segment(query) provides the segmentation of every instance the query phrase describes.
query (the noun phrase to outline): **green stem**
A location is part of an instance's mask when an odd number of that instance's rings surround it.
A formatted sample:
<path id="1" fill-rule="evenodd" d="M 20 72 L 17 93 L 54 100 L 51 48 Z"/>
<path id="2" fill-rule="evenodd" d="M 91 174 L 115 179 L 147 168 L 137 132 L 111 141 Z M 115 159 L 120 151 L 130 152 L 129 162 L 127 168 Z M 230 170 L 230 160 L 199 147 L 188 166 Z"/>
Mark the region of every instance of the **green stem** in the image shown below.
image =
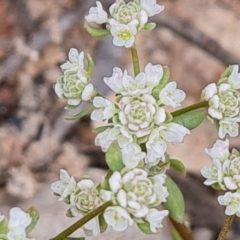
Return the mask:
<path id="1" fill-rule="evenodd" d="M 140 69 L 138 55 L 136 47 L 135 46 L 131 48 L 131 52 L 133 64 L 134 70 L 134 75 L 136 76 L 140 73 Z"/>
<path id="2" fill-rule="evenodd" d="M 170 114 L 174 117 L 178 116 L 191 111 L 201 108 L 206 107 L 208 106 L 208 102 L 206 101 L 205 101 L 195 104 L 192 105 L 181 109 L 173 112 Z"/>
<path id="3" fill-rule="evenodd" d="M 235 215 L 231 216 L 229 216 L 227 217 L 221 230 L 217 239 L 218 240 L 225 240 L 228 232 L 230 229 L 232 224 L 235 217 Z"/>
<path id="4" fill-rule="evenodd" d="M 108 207 L 112 205 L 112 203 L 111 201 L 107 201 L 102 205 L 91 211 L 86 215 L 75 223 L 66 229 L 55 237 L 50 239 L 51 240 L 64 240 L 75 231 L 81 227 L 89 221 L 100 214 L 100 213 L 104 212 L 104 210 Z"/>

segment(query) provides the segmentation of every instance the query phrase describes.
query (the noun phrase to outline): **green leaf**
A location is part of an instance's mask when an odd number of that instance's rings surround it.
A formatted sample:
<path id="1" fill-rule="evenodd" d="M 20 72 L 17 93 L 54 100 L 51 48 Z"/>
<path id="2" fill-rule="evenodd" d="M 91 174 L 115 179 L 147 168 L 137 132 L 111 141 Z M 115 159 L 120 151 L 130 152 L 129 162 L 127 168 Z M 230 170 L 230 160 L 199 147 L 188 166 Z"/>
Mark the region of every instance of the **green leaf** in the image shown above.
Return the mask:
<path id="1" fill-rule="evenodd" d="M 157 233 L 153 233 L 150 228 L 150 224 L 147 222 L 143 222 L 145 223 L 137 223 L 138 226 L 141 231 L 146 234 L 155 234 Z"/>
<path id="2" fill-rule="evenodd" d="M 183 223 L 185 214 L 185 204 L 183 196 L 180 190 L 175 182 L 168 176 L 167 177 L 165 183 L 169 193 L 169 196 L 167 197 L 167 201 L 168 202 L 164 203 L 164 207 L 168 210 L 169 210 L 169 216 L 174 220 L 177 222 Z"/>
<path id="3" fill-rule="evenodd" d="M 104 131 L 110 127 L 108 126 L 102 126 L 97 128 L 96 127 L 93 131 L 92 129 L 93 132 L 98 134 Z"/>
<path id="4" fill-rule="evenodd" d="M 121 150 L 117 142 L 113 142 L 110 146 L 107 152 L 106 153 L 106 161 L 108 166 L 113 172 L 116 171 L 121 171 L 123 169 L 124 165 L 122 161 L 122 155 Z"/>
<path id="5" fill-rule="evenodd" d="M 110 34 L 110 31 L 106 29 L 102 29 L 93 27 L 89 25 L 86 23 L 85 22 L 84 26 L 87 31 L 91 36 L 96 37 L 102 37 L 106 36 Z"/>
<path id="6" fill-rule="evenodd" d="M 163 66 L 163 76 L 159 83 L 156 87 L 153 88 L 152 94 L 154 98 L 158 100 L 159 98 L 159 93 L 167 84 L 169 80 L 170 76 L 170 71 L 168 67 L 167 66 Z"/>
<path id="7" fill-rule="evenodd" d="M 6 234 L 8 230 L 8 223 L 6 219 L 3 219 L 0 223 L 0 236 L 2 234 Z"/>
<path id="8" fill-rule="evenodd" d="M 184 165 L 181 161 L 174 159 L 169 159 L 170 163 L 170 165 L 171 167 L 179 172 L 185 176 L 186 174 L 186 170 Z"/>
<path id="9" fill-rule="evenodd" d="M 88 77 L 90 77 L 94 67 L 94 63 L 91 56 L 88 54 L 87 54 L 88 68 L 87 69 Z"/>
<path id="10" fill-rule="evenodd" d="M 201 124 L 207 115 L 207 113 L 203 110 L 195 110 L 197 111 L 188 112 L 175 117 L 173 117 L 172 122 L 174 122 L 184 126 L 190 130 L 191 130 L 195 128 Z"/>
<path id="11" fill-rule="evenodd" d="M 226 80 L 227 80 L 227 79 L 231 74 L 233 70 L 233 66 L 229 66 L 231 67 L 226 68 L 224 72 L 221 74 L 220 78 L 217 83 L 217 85 L 219 85 Z"/>
<path id="12" fill-rule="evenodd" d="M 107 190 L 110 190 L 109 181 L 108 181 L 111 176 L 112 176 L 113 172 L 109 169 L 107 175 L 106 175 L 98 186 L 97 188 L 100 192 L 101 189 Z"/>
<path id="13" fill-rule="evenodd" d="M 76 109 L 79 105 L 75 106 L 71 105 L 68 105 L 63 108 L 66 110 L 72 110 Z"/>
<path id="14" fill-rule="evenodd" d="M 40 216 L 38 210 L 34 207 L 32 207 L 27 210 L 27 211 L 32 219 L 32 221 L 30 225 L 28 226 L 27 227 L 25 231 L 27 232 L 25 233 L 27 233 L 31 232 L 36 225 L 38 221 Z"/>
<path id="15" fill-rule="evenodd" d="M 108 225 L 105 220 L 103 216 L 103 213 L 99 215 L 99 221 L 100 231 L 101 233 L 105 232 L 108 226 Z"/>
<path id="16" fill-rule="evenodd" d="M 149 31 L 153 30 L 156 26 L 156 23 L 149 22 L 151 23 L 147 23 L 144 25 L 144 29 Z"/>
<path id="17" fill-rule="evenodd" d="M 73 116 L 65 117 L 66 120 L 77 120 L 91 113 L 94 108 L 95 107 L 91 106 L 89 107 L 83 111 Z"/>

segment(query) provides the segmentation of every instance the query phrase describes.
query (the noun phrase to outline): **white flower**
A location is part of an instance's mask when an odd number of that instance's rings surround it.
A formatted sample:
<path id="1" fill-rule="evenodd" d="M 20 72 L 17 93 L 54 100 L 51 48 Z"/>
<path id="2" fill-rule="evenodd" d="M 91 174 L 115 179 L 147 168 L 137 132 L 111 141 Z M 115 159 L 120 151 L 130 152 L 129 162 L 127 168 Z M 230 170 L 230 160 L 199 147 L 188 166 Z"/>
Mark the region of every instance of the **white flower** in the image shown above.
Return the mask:
<path id="1" fill-rule="evenodd" d="M 77 72 L 80 70 L 81 72 L 84 68 L 84 52 L 80 52 L 80 54 L 77 49 L 73 48 L 71 48 L 68 55 L 69 60 L 65 63 L 60 66 L 61 68 L 64 72 L 65 73 L 72 71 Z"/>
<path id="2" fill-rule="evenodd" d="M 158 192 L 163 188 L 158 184 L 160 183 L 159 179 L 148 178 L 148 173 L 142 169 L 135 168 L 131 170 L 123 169 L 121 173 L 115 171 L 109 179 L 109 183 L 111 191 L 115 192 L 115 197 L 118 204 L 125 209 L 135 217 L 140 218 L 144 217 L 148 214 L 150 206 L 155 206 L 161 203 L 160 195 L 162 196 L 166 195 Z"/>
<path id="3" fill-rule="evenodd" d="M 59 98 L 66 99 L 68 100 L 68 105 L 74 106 L 78 106 L 82 100 L 87 101 L 93 98 L 94 89 L 93 85 L 89 81 L 89 76 L 90 72 L 86 71 L 84 68 L 84 53 L 82 52 L 79 54 L 77 49 L 71 48 L 69 52 L 69 61 L 60 66 L 64 73 L 57 81 L 54 87 L 55 92 Z M 88 56 L 88 60 L 90 60 L 90 56 Z"/>
<path id="4" fill-rule="evenodd" d="M 98 134 L 95 139 L 95 144 L 96 146 L 100 146 L 103 152 L 106 152 L 110 146 L 113 141 L 113 140 L 109 138 L 109 134 L 111 130 L 112 129 L 108 128 L 106 130 Z"/>
<path id="5" fill-rule="evenodd" d="M 119 25 L 112 26 L 110 30 L 114 38 L 113 39 L 113 44 L 120 47 L 123 46 L 127 48 L 129 48 L 133 46 L 135 39 L 134 35 L 135 36 L 137 32 L 137 31 L 136 27 L 131 25 L 117 24 Z"/>
<path id="6" fill-rule="evenodd" d="M 92 97 L 92 96 L 94 89 L 93 85 L 90 83 L 86 85 L 83 90 L 82 93 L 81 98 L 82 96 L 82 100 L 87 101 L 89 101 Z"/>
<path id="7" fill-rule="evenodd" d="M 102 199 L 101 199 L 98 191 L 94 185 L 93 181 L 90 179 L 84 179 L 77 183 L 78 190 L 70 195 L 70 203 L 71 207 L 70 210 L 73 216 L 78 216 L 87 213 L 92 210 L 96 208 L 103 203 Z"/>
<path id="8" fill-rule="evenodd" d="M 112 76 L 108 78 L 109 77 L 104 77 L 104 81 L 115 93 L 119 93 L 123 91 L 124 90 L 123 83 L 123 77 L 132 78 L 131 76 L 127 75 L 127 71 L 125 70 L 123 73 L 122 70 L 120 68 L 116 67 L 114 69 L 113 67 L 113 72 Z"/>
<path id="9" fill-rule="evenodd" d="M 240 73 L 238 73 L 239 69 L 239 67 L 240 66 L 236 65 L 231 66 L 233 67 L 231 75 L 228 78 L 228 82 L 234 90 L 235 89 L 240 89 Z"/>
<path id="10" fill-rule="evenodd" d="M 163 67 L 160 65 L 152 65 L 152 63 L 148 63 L 145 68 L 146 80 L 147 80 L 146 85 L 152 88 L 158 85 L 163 76 Z"/>
<path id="11" fill-rule="evenodd" d="M 202 100 L 209 101 L 216 93 L 217 95 L 217 90 L 218 92 L 217 88 L 216 83 L 212 83 L 208 85 L 207 85 L 202 92 L 201 97 Z"/>
<path id="12" fill-rule="evenodd" d="M 32 219 L 28 213 L 26 213 L 19 208 L 17 207 L 10 209 L 8 225 L 8 231 L 9 231 L 7 235 L 8 237 L 8 239 L 16 239 L 11 237 L 14 237 L 12 236 L 20 237 L 21 235 L 21 238 L 16 238 L 19 239 L 26 239 L 26 234 L 25 230 L 31 223 Z"/>
<path id="13" fill-rule="evenodd" d="M 225 214 L 231 216 L 236 214 L 239 218 L 240 216 L 240 193 L 236 192 L 235 193 L 227 192 L 222 196 L 219 196 L 218 199 L 218 201 L 220 204 L 221 205 L 227 206 L 225 212 Z"/>
<path id="14" fill-rule="evenodd" d="M 91 119 L 95 121 L 102 121 L 110 119 L 114 116 L 115 112 L 115 108 L 114 103 L 102 97 L 98 96 L 97 96 L 93 99 L 93 103 L 94 107 L 99 108 L 95 110 L 91 113 Z"/>
<path id="15" fill-rule="evenodd" d="M 220 120 L 219 123 L 219 129 L 218 134 L 220 138 L 224 138 L 226 134 L 228 134 L 232 137 L 234 137 L 238 136 L 239 131 L 239 127 L 238 122 L 240 122 L 240 117 L 235 117 L 237 118 L 225 118 Z"/>
<path id="16" fill-rule="evenodd" d="M 88 21 L 86 22 L 95 22 L 99 24 L 106 23 L 108 21 L 108 17 L 107 12 L 104 11 L 102 6 L 101 2 L 97 1 L 96 2 L 97 7 L 91 7 L 89 11 L 89 15 L 84 18 Z"/>
<path id="17" fill-rule="evenodd" d="M 165 124 L 162 125 L 166 128 L 162 128 L 161 130 L 161 134 L 162 138 L 168 142 L 175 143 L 179 143 L 183 142 L 184 137 L 188 134 L 190 135 L 190 130 L 185 127 L 179 124 L 172 122 L 171 123 Z"/>
<path id="18" fill-rule="evenodd" d="M 100 229 L 98 216 L 94 218 L 87 222 L 83 227 L 84 232 L 86 235 L 87 236 L 92 236 L 96 237 L 100 232 Z"/>
<path id="19" fill-rule="evenodd" d="M 151 232 L 156 233 L 163 227 L 162 222 L 163 218 L 169 214 L 169 212 L 168 210 L 164 210 L 160 211 L 154 208 L 152 208 L 151 210 L 150 208 L 148 215 L 147 213 L 146 219 L 149 223 L 150 224 L 150 228 Z"/>
<path id="20" fill-rule="evenodd" d="M 167 106 L 171 106 L 174 108 L 175 108 L 182 105 L 180 103 L 184 100 L 186 96 L 185 92 L 179 89 L 177 89 L 177 83 L 173 81 L 169 83 L 160 91 L 159 96 L 160 101 Z"/>
<path id="21" fill-rule="evenodd" d="M 109 225 L 115 230 L 118 231 L 122 231 L 126 230 L 128 226 L 132 226 L 134 222 L 127 211 L 123 208 L 118 206 L 113 206 L 115 207 L 108 207 L 105 211 L 103 215 L 106 222 Z"/>
<path id="22" fill-rule="evenodd" d="M 122 159 L 125 166 L 132 169 L 133 168 L 135 168 L 139 163 L 139 162 L 145 158 L 146 154 L 145 152 L 142 152 L 141 147 L 138 145 L 134 143 L 130 143 L 130 144 L 123 148 L 122 151 Z"/>
<path id="23" fill-rule="evenodd" d="M 147 13 L 149 17 L 153 16 L 163 11 L 164 10 L 164 6 L 158 5 L 156 2 L 156 0 L 141 0 L 141 8 L 145 10 L 146 10 Z"/>
<path id="24" fill-rule="evenodd" d="M 201 169 L 201 173 L 203 177 L 207 178 L 204 182 L 204 184 L 208 186 L 213 184 L 218 183 L 220 187 L 224 190 L 226 189 L 225 185 L 223 183 L 223 168 L 221 162 L 217 159 L 213 159 L 213 164 L 211 167 L 207 166 L 206 166 Z"/>
<path id="25" fill-rule="evenodd" d="M 226 160 L 228 157 L 230 153 L 229 152 L 229 141 L 227 138 L 225 141 L 219 140 L 216 141 L 211 149 L 205 149 L 206 154 L 207 154 L 213 159 L 218 159 L 222 162 Z"/>
<path id="26" fill-rule="evenodd" d="M 129 133 L 127 129 L 122 126 L 118 124 L 117 124 L 110 130 L 109 135 L 109 139 L 112 141 L 116 140 L 118 143 L 121 149 L 125 147 L 129 144 L 133 142 L 133 138 L 131 134 Z"/>
<path id="27" fill-rule="evenodd" d="M 60 196 L 59 201 L 62 201 L 67 197 L 73 192 L 75 191 L 77 185 L 75 179 L 72 177 L 70 177 L 66 170 L 62 169 L 60 169 L 60 180 L 55 182 L 51 184 L 51 188 L 53 192 Z"/>
<path id="28" fill-rule="evenodd" d="M 167 145 L 166 143 L 160 134 L 163 127 L 161 126 L 158 128 L 153 130 L 149 137 L 148 141 L 146 142 L 147 154 L 146 159 L 145 157 L 145 162 L 151 166 L 153 166 L 157 165 L 159 161 L 164 161 L 165 159 L 164 155 L 167 149 Z"/>
<path id="29" fill-rule="evenodd" d="M 161 174 L 154 175 L 154 177 L 152 177 L 152 181 L 154 184 L 154 191 L 156 192 L 158 199 L 162 202 L 166 202 L 167 200 L 168 195 L 169 197 L 169 191 L 168 193 L 167 187 L 164 186 L 166 179 L 166 175 L 161 173 Z"/>

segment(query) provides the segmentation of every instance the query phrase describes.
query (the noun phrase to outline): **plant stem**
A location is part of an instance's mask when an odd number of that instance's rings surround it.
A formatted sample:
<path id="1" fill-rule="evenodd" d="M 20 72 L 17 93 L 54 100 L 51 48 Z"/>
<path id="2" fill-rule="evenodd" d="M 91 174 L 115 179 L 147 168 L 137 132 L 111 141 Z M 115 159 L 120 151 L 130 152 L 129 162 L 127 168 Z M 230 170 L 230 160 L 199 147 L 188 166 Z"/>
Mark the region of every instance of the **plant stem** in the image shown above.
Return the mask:
<path id="1" fill-rule="evenodd" d="M 208 106 L 208 102 L 206 101 L 202 101 L 204 102 L 197 103 L 187 107 L 181 109 L 173 112 L 170 114 L 174 117 L 178 116 L 191 111 L 201 108 L 206 107 Z"/>
<path id="2" fill-rule="evenodd" d="M 131 47 L 131 52 L 133 64 L 134 70 L 134 75 L 136 76 L 140 73 L 140 69 L 138 55 L 136 47 L 134 46 L 135 47 Z"/>
<path id="3" fill-rule="evenodd" d="M 107 201 L 102 205 L 91 211 L 86 215 L 82 218 L 66 229 L 55 237 L 50 239 L 51 240 L 64 240 L 75 231 L 81 227 L 86 223 L 101 213 L 108 207 L 112 205 L 112 203 L 111 201 Z"/>
<path id="4" fill-rule="evenodd" d="M 217 240 L 225 240 L 228 232 L 230 229 L 232 224 L 235 217 L 235 215 L 231 216 L 227 216 L 227 218 L 225 220 L 223 227 L 222 227 L 218 237 Z"/>

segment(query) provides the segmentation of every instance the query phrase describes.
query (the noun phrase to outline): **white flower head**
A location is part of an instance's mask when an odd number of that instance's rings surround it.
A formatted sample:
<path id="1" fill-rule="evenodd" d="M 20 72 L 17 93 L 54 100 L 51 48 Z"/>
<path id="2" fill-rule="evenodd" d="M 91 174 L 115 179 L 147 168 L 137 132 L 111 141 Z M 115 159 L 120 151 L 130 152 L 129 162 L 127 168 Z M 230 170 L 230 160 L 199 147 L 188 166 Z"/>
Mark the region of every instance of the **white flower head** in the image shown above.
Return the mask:
<path id="1" fill-rule="evenodd" d="M 97 109 L 92 112 L 91 115 L 91 119 L 95 121 L 106 121 L 110 119 L 114 116 L 115 112 L 115 108 L 114 103 L 102 97 L 98 96 L 96 96 L 93 100 L 93 104 Z"/>
<path id="2" fill-rule="evenodd" d="M 117 141 L 121 149 L 125 147 L 129 144 L 133 142 L 133 138 L 132 136 L 126 128 L 118 124 L 117 124 L 110 130 L 109 135 L 109 139 L 112 141 Z"/>
<path id="3" fill-rule="evenodd" d="M 207 179 L 204 182 L 204 184 L 208 186 L 212 185 L 216 183 L 218 183 L 220 187 L 224 190 L 226 189 L 225 185 L 223 183 L 223 167 L 219 159 L 213 159 L 213 164 L 210 168 L 210 166 L 206 166 L 201 169 L 201 175 Z"/>
<path id="4" fill-rule="evenodd" d="M 185 92 L 179 89 L 177 89 L 177 83 L 173 81 L 171 82 L 170 82 L 160 91 L 159 96 L 160 101 L 167 106 L 171 106 L 174 108 L 181 106 L 181 102 L 185 99 L 186 95 Z"/>
<path id="5" fill-rule="evenodd" d="M 206 154 L 207 154 L 213 159 L 218 159 L 222 162 L 226 160 L 228 157 L 230 153 L 229 152 L 229 139 L 224 140 L 226 141 L 218 140 L 216 141 L 211 149 L 205 149 Z"/>
<path id="6" fill-rule="evenodd" d="M 87 101 L 89 101 L 92 97 L 94 90 L 94 88 L 92 84 L 90 83 L 86 85 L 85 85 L 84 89 L 83 89 L 81 97 L 82 97 L 82 100 Z"/>
<path id="7" fill-rule="evenodd" d="M 220 120 L 219 123 L 218 137 L 223 138 L 227 135 L 225 134 L 229 134 L 229 136 L 234 137 L 238 136 L 239 131 L 239 127 L 240 117 L 235 117 L 237 118 L 225 118 Z"/>
<path id="8" fill-rule="evenodd" d="M 83 179 L 77 183 L 78 191 L 75 192 L 71 194 L 70 199 L 70 203 L 71 207 L 70 209 L 73 216 L 78 216 L 82 214 L 88 213 L 90 211 L 94 209 L 103 203 L 102 198 L 101 200 L 100 195 L 93 182 L 91 179 Z"/>
<path id="9" fill-rule="evenodd" d="M 108 207 L 105 211 L 103 215 L 106 222 L 109 226 L 113 227 L 114 230 L 118 231 L 122 231 L 126 230 L 128 226 L 132 226 L 134 222 L 127 211 L 123 208 L 119 206 L 115 206 L 113 207 Z"/>
<path id="10" fill-rule="evenodd" d="M 218 92 L 217 88 L 216 83 L 212 83 L 208 85 L 207 85 L 202 92 L 201 97 L 202 100 L 209 101 L 216 93 L 217 95 L 217 90 Z"/>
<path id="11" fill-rule="evenodd" d="M 184 137 L 188 134 L 190 135 L 190 130 L 185 127 L 179 124 L 172 122 L 171 123 L 165 124 L 162 125 L 166 128 L 162 128 L 161 133 L 162 138 L 168 142 L 175 143 L 179 143 L 183 142 Z"/>
<path id="12" fill-rule="evenodd" d="M 222 205 L 226 206 L 225 214 L 231 216 L 236 214 L 239 218 L 240 216 L 240 193 L 236 192 L 235 193 L 227 192 L 222 196 L 219 196 L 218 199 L 219 204 Z"/>
<path id="13" fill-rule="evenodd" d="M 152 63 L 148 63 L 145 68 L 146 80 L 147 80 L 146 85 L 153 88 L 154 87 L 158 85 L 163 76 L 163 67 L 160 65 L 152 65 Z"/>
<path id="14" fill-rule="evenodd" d="M 159 230 L 163 227 L 162 222 L 165 216 L 166 216 L 170 213 L 169 212 L 168 210 L 164 210 L 160 211 L 154 208 L 153 208 L 151 209 L 150 209 L 146 217 L 146 219 L 149 223 L 150 224 L 150 228 L 151 232 L 155 233 L 159 232 Z"/>
<path id="15" fill-rule="evenodd" d="M 89 22 L 95 22 L 99 24 L 102 24 L 107 22 L 108 20 L 108 16 L 107 12 L 104 11 L 102 5 L 100 1 L 96 1 L 96 5 L 98 6 L 95 7 L 91 7 L 89 11 L 89 15 L 85 17 L 86 21 Z"/>
<path id="16" fill-rule="evenodd" d="M 111 144 L 114 140 L 112 139 L 110 139 L 109 134 L 111 130 L 112 129 L 108 128 L 106 130 L 98 134 L 95 139 L 95 144 L 96 146 L 100 146 L 103 152 L 106 152 L 110 146 Z"/>
<path id="17" fill-rule="evenodd" d="M 149 211 L 149 207 L 158 205 L 161 201 L 160 194 L 156 192 L 162 189 L 159 186 L 154 184 L 158 181 L 152 178 L 148 178 L 148 173 L 142 169 L 135 168 L 131 170 L 123 169 L 121 173 L 115 171 L 109 179 L 109 183 L 111 191 L 113 191 L 115 195 L 115 198 L 118 204 L 125 209 L 135 217 L 140 218 L 145 217 Z"/>
<path id="18" fill-rule="evenodd" d="M 71 195 L 71 193 L 75 191 L 77 185 L 75 179 L 72 177 L 70 177 L 67 171 L 63 169 L 60 169 L 60 180 L 55 182 L 51 184 L 51 188 L 53 192 L 60 196 L 59 201 L 63 201 L 66 198 Z"/>
<path id="19" fill-rule="evenodd" d="M 129 25 L 119 24 L 111 27 L 110 31 L 114 38 L 113 39 L 113 44 L 116 46 L 122 47 L 123 46 L 127 48 L 128 48 L 132 47 L 135 41 L 135 35 L 137 34 L 137 30 L 135 26 Z"/>
<path id="20" fill-rule="evenodd" d="M 156 0 L 140 0 L 141 4 L 141 8 L 145 10 L 146 10 L 147 13 L 149 17 L 153 16 L 163 11 L 164 10 L 164 6 L 160 5 L 159 6 L 156 2 Z"/>
<path id="21" fill-rule="evenodd" d="M 14 208 L 12 208 L 9 213 L 8 230 L 8 236 L 12 236 L 16 235 L 17 237 L 18 235 L 21 236 L 26 237 L 26 233 L 25 230 L 31 223 L 32 219 L 29 214 L 21 210 L 20 208 L 16 207 Z M 26 238 L 21 238 L 24 239 Z M 10 239 L 9 237 L 8 239 Z M 21 239 L 20 237 L 19 239 Z"/>
<path id="22" fill-rule="evenodd" d="M 66 73 L 71 71 L 75 72 L 82 71 L 84 68 L 84 52 L 80 52 L 80 54 L 77 49 L 73 48 L 71 48 L 68 55 L 69 60 L 65 63 L 60 66 L 62 70 Z"/>
<path id="23" fill-rule="evenodd" d="M 228 82 L 234 90 L 235 89 L 240 89 L 240 73 L 237 71 L 239 71 L 239 67 L 238 65 L 234 65 L 233 64 L 232 69 L 233 67 L 231 75 L 228 78 Z"/>
<path id="24" fill-rule="evenodd" d="M 100 228 L 98 216 L 94 218 L 87 222 L 83 227 L 84 232 L 86 235 L 87 236 L 92 236 L 96 237 L 100 232 Z"/>
<path id="25" fill-rule="evenodd" d="M 145 161 L 148 165 L 153 166 L 157 165 L 159 162 L 160 161 L 164 161 L 165 159 L 164 155 L 167 149 L 167 145 L 165 141 L 162 137 L 160 133 L 161 133 L 162 126 L 161 126 L 158 128 L 153 130 L 149 137 L 148 141 L 146 142 L 147 154 Z"/>
<path id="26" fill-rule="evenodd" d="M 139 163 L 139 162 L 145 158 L 146 154 L 145 152 L 142 152 L 141 147 L 138 145 L 134 143 L 130 143 L 130 144 L 123 148 L 122 151 L 122 159 L 125 166 L 131 169 L 136 167 Z"/>

